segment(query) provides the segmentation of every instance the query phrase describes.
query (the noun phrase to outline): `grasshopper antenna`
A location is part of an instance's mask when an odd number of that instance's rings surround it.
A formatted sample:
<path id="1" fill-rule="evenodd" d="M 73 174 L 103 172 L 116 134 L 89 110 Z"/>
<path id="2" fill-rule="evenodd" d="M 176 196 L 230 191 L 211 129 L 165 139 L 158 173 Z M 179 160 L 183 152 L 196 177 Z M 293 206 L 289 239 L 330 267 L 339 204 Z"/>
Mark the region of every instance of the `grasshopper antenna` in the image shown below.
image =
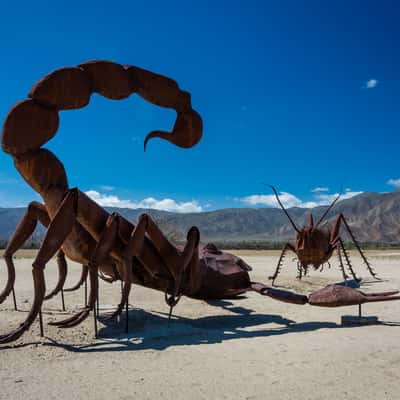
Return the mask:
<path id="1" fill-rule="evenodd" d="M 341 189 L 338 195 L 327 209 L 321 217 L 315 226 L 315 228 L 317 228 L 319 224 L 323 221 L 326 216 L 336 203 L 339 199 L 341 196 L 343 192 L 343 187 L 341 187 Z"/>
<path id="2" fill-rule="evenodd" d="M 278 203 L 288 218 L 294 229 L 299 233 L 300 233 L 299 229 L 297 227 L 289 214 L 285 208 L 280 200 L 279 195 L 277 191 L 274 186 L 268 184 L 262 183 L 263 185 L 268 186 L 272 189 L 278 202 Z"/>

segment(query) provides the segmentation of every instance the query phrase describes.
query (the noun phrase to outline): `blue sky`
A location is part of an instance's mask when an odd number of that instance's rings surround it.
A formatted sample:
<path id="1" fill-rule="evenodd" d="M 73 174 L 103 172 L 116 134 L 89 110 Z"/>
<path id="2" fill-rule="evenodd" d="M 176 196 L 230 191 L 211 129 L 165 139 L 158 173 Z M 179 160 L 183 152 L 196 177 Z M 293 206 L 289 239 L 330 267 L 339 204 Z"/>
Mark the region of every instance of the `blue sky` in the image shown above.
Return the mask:
<path id="1" fill-rule="evenodd" d="M 182 212 L 246 206 L 257 207 L 274 205 L 270 190 L 259 182 L 273 183 L 281 191 L 286 205 L 310 206 L 328 202 L 342 186 L 347 197 L 363 191 L 390 191 L 400 187 L 399 156 L 400 56 L 398 50 L 400 8 L 397 1 L 192 1 L 113 2 L 98 1 L 60 1 L 10 2 L 1 6 L 0 37 L 2 60 L 0 67 L 0 114 L 2 121 L 13 103 L 25 97 L 36 80 L 56 68 L 75 65 L 91 59 L 106 59 L 142 67 L 171 77 L 192 94 L 192 106 L 201 114 L 204 124 L 203 139 L 196 147 L 186 150 L 156 139 L 150 142 L 147 152 L 143 153 L 143 140 L 147 132 L 156 129 L 171 129 L 176 114 L 171 110 L 157 108 L 134 95 L 124 101 L 112 101 L 93 94 L 90 105 L 84 109 L 61 112 L 61 127 L 56 137 L 46 145 L 62 160 L 67 170 L 71 186 L 77 186 L 103 204 L 134 207 L 147 206 Z M 10 156 L 0 153 L 0 206 L 22 206 L 38 198 L 17 173 Z"/>

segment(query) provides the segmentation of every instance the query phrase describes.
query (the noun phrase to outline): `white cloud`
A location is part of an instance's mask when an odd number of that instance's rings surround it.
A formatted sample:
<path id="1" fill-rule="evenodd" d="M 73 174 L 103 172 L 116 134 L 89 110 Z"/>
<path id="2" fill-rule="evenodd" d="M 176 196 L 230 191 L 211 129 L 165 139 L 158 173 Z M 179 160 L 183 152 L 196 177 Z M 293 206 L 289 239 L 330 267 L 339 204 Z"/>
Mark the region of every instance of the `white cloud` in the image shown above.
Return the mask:
<path id="1" fill-rule="evenodd" d="M 393 186 L 397 188 L 400 188 L 400 178 L 396 179 L 389 179 L 387 182 L 387 184 Z"/>
<path id="2" fill-rule="evenodd" d="M 115 187 L 108 185 L 100 185 L 99 187 L 101 190 L 110 191 L 114 190 L 115 188 Z"/>
<path id="3" fill-rule="evenodd" d="M 375 79 L 372 79 L 368 80 L 365 84 L 364 88 L 368 89 L 372 89 L 376 87 L 378 85 L 379 81 Z"/>
<path id="4" fill-rule="evenodd" d="M 135 209 L 140 208 L 153 209 L 167 211 L 181 213 L 202 212 L 203 210 L 202 206 L 195 200 L 187 202 L 176 202 L 175 200 L 166 198 L 159 200 L 149 197 L 139 201 L 136 201 L 121 199 L 118 196 L 105 194 L 100 193 L 94 190 L 85 191 L 86 194 L 100 205 L 107 207 L 114 207 Z"/>
<path id="5" fill-rule="evenodd" d="M 334 200 L 339 194 L 340 193 L 337 193 L 333 194 L 319 194 L 316 196 L 318 205 L 325 205 L 329 204 L 334 201 Z M 364 192 L 361 191 L 345 191 L 347 192 L 341 194 L 340 199 L 341 200 L 350 198 L 360 194 Z"/>
<path id="6" fill-rule="evenodd" d="M 263 205 L 273 207 L 280 207 L 276 199 L 275 195 L 271 194 L 272 195 L 252 195 L 244 197 L 239 199 L 240 201 L 253 206 L 258 205 Z M 298 198 L 292 194 L 285 192 L 281 192 L 279 197 L 283 205 L 288 208 L 293 207 L 305 207 L 310 208 L 316 206 L 316 203 L 312 202 L 303 202 Z"/>
<path id="7" fill-rule="evenodd" d="M 329 191 L 329 188 L 327 187 L 317 187 L 313 189 L 310 191 L 316 193 L 321 192 L 325 192 Z"/>
<path id="8" fill-rule="evenodd" d="M 319 206 L 325 205 L 329 205 L 338 195 L 338 193 L 333 194 L 329 194 L 317 192 L 314 197 L 311 201 L 303 201 L 294 195 L 290 193 L 284 192 L 280 192 L 279 197 L 281 201 L 285 208 L 295 207 L 308 208 L 313 208 Z M 244 203 L 252 206 L 261 205 L 272 207 L 280 207 L 275 197 L 272 193 L 271 195 L 252 195 L 237 199 Z M 342 194 L 340 199 L 347 199 L 355 196 L 362 193 L 361 191 L 347 191 L 346 193 Z"/>

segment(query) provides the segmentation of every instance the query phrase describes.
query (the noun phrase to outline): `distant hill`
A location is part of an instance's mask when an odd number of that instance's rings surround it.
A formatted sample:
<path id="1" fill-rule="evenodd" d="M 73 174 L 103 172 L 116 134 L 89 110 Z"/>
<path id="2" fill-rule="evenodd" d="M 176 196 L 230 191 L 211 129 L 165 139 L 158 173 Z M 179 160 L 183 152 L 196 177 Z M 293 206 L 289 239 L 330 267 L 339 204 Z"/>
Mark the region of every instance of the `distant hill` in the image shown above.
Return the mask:
<path id="1" fill-rule="evenodd" d="M 135 221 L 140 214 L 144 212 L 151 214 L 165 232 L 176 240 L 184 240 L 187 230 L 194 225 L 200 228 L 202 241 L 267 241 L 276 242 L 294 238 L 294 231 L 283 212 L 276 208 L 263 208 L 259 209 L 245 208 L 233 208 L 199 213 L 179 214 L 153 210 L 107 208 L 109 212 L 116 211 L 129 220 Z M 340 201 L 328 215 L 328 221 L 331 226 L 339 213 L 344 213 L 358 240 L 362 242 L 400 243 L 400 191 L 387 193 L 363 193 L 352 198 Z M 0 240 L 7 240 L 13 232 L 24 212 L 25 208 L 0 208 Z M 295 207 L 288 210 L 296 223 L 299 227 L 306 223 L 309 213 L 313 213 L 315 222 L 327 208 L 323 206 L 311 209 L 307 209 Z M 45 231 L 39 226 L 34 235 L 34 240 L 39 240 Z"/>

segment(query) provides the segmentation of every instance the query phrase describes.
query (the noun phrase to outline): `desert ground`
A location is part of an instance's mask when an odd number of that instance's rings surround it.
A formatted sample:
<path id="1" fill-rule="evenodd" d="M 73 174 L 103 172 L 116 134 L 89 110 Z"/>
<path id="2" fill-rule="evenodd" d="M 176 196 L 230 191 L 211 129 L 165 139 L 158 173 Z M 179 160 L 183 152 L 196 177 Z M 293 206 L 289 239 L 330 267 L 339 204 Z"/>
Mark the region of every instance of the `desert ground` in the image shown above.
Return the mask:
<path id="1" fill-rule="evenodd" d="M 398 399 L 400 390 L 400 301 L 365 304 L 362 314 L 379 316 L 380 324 L 366 326 L 341 326 L 341 315 L 357 315 L 358 307 L 347 307 L 331 309 L 287 304 L 250 292 L 239 299 L 207 302 L 183 298 L 175 309 L 171 324 L 166 323 L 168 310 L 162 293 L 135 286 L 130 297 L 130 333 L 124 333 L 124 321 L 105 321 L 104 317 L 119 301 L 120 284 L 101 283 L 100 296 L 99 339 L 94 339 L 93 318 L 89 317 L 81 326 L 65 330 L 49 326 L 47 322 L 62 319 L 82 306 L 84 290 L 65 294 L 67 311 L 62 313 L 60 295 L 44 304 L 45 338 L 40 338 L 38 321 L 16 344 L 0 346 L 0 399 L 205 399 Z M 24 319 L 32 298 L 31 261 L 32 253 L 20 253 L 16 262 L 17 276 L 16 289 L 19 311 L 14 312 L 11 296 L 0 307 L 0 334 L 4 334 Z M 379 282 L 369 277 L 360 259 L 354 255 L 355 270 L 363 279 L 361 288 L 366 291 L 380 291 L 400 288 L 400 253 L 393 251 L 367 253 L 374 267 L 383 281 Z M 298 292 L 307 293 L 342 279 L 336 260 L 324 272 L 313 271 L 301 282 L 297 281 L 295 264 L 288 258 L 277 283 Z M 252 280 L 266 282 L 276 265 L 278 253 L 236 252 L 253 267 Z M 47 287 L 51 289 L 56 281 L 57 271 L 54 260 L 46 268 Z M 80 266 L 70 262 L 67 282 L 69 286 L 77 281 L 80 273 Z M 4 284 L 5 274 L 4 261 L 0 260 L 0 286 Z"/>

